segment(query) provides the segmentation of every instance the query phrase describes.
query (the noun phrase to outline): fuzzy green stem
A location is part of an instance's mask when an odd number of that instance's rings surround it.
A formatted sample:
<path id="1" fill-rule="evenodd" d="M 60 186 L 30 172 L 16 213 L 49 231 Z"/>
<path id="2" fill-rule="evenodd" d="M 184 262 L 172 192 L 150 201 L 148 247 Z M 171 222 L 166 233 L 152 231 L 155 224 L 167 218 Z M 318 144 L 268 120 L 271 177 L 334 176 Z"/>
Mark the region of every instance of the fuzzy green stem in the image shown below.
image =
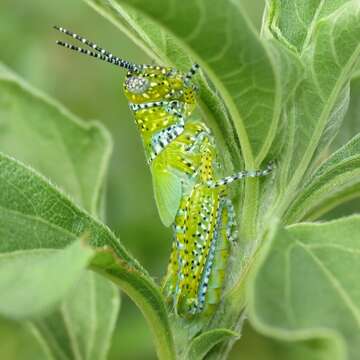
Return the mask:
<path id="1" fill-rule="evenodd" d="M 259 185 L 259 180 L 255 178 L 250 178 L 252 179 L 247 179 L 245 186 L 245 190 L 243 208 L 241 224 L 240 230 L 241 238 L 241 242 L 247 243 L 256 239 L 256 223 L 258 207 Z"/>

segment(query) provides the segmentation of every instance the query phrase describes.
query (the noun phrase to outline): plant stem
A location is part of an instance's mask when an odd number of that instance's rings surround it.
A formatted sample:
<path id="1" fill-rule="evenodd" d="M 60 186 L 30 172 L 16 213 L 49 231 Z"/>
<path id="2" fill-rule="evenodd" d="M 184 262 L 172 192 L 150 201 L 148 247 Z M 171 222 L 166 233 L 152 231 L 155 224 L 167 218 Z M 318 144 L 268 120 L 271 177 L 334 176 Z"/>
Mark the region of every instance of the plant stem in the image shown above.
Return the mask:
<path id="1" fill-rule="evenodd" d="M 256 227 L 256 223 L 258 207 L 259 185 L 259 180 L 255 178 L 246 179 L 244 198 L 242 217 L 240 229 L 241 241 L 247 243 L 256 239 L 257 228 Z"/>

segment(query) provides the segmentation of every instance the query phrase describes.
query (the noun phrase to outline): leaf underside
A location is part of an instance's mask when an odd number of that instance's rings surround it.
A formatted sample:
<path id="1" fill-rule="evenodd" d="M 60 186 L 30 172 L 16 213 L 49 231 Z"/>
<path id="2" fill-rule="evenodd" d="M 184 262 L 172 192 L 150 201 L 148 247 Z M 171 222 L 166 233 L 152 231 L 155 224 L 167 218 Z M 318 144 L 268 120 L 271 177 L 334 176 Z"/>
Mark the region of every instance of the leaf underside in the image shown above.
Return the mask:
<path id="1" fill-rule="evenodd" d="M 250 318 L 254 326 L 262 332 L 272 337 L 294 341 L 316 338 L 332 342 L 334 351 L 332 358 L 337 359 L 357 359 L 359 353 L 360 315 L 360 300 L 358 288 L 358 274 L 360 270 L 360 242 L 360 216 L 355 216 L 326 223 L 306 223 L 280 228 L 275 235 L 267 256 L 260 267 L 250 291 Z"/>

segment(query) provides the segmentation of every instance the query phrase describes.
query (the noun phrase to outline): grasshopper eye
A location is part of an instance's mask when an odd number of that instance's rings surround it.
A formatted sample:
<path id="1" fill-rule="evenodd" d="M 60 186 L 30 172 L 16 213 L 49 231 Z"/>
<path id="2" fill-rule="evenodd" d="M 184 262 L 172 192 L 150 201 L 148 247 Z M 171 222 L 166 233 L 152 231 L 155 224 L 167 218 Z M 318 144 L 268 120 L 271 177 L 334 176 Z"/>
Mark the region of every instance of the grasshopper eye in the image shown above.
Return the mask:
<path id="1" fill-rule="evenodd" d="M 148 79 L 142 77 L 138 77 L 134 76 L 127 79 L 125 83 L 127 90 L 135 94 L 141 94 L 147 91 L 150 86 L 150 83 Z"/>

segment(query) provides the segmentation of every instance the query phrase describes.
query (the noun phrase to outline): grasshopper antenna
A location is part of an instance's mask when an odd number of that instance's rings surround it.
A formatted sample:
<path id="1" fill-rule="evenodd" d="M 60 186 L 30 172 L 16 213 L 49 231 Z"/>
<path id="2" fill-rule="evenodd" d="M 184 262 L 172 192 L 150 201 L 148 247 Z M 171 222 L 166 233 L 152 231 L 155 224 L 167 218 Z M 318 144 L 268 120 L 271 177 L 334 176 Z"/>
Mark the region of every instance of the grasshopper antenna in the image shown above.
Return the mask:
<path id="1" fill-rule="evenodd" d="M 54 26 L 54 30 L 55 29 L 63 33 L 72 38 L 77 40 L 91 48 L 92 50 L 85 49 L 63 41 L 57 40 L 56 43 L 58 45 L 80 53 L 90 56 L 109 63 L 126 69 L 134 72 L 139 70 L 140 66 L 129 62 L 113 55 L 113 54 L 97 45 L 89 40 L 79 35 L 68 30 L 58 26 Z"/>

